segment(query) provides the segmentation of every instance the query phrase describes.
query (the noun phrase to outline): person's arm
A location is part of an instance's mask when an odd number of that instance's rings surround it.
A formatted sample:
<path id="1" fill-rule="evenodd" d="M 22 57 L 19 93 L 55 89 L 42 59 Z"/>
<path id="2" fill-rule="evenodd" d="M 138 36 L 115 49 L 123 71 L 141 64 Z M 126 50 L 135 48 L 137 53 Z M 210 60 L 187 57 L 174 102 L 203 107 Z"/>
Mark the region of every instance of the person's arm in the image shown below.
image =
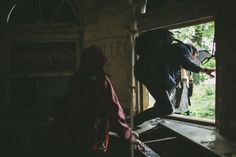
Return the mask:
<path id="1" fill-rule="evenodd" d="M 114 90 L 112 85 L 111 82 L 108 77 L 106 77 L 105 82 L 105 86 L 103 98 L 103 106 L 106 114 L 110 122 L 112 129 L 116 131 L 119 135 L 133 144 L 139 148 L 139 149 L 142 148 L 142 144 L 141 143 L 138 139 L 138 135 L 130 128 L 126 122 L 125 117 L 125 115 L 123 109 L 120 104 L 117 96 L 115 90 Z"/>
<path id="2" fill-rule="evenodd" d="M 128 139 L 130 135 L 131 134 L 130 129 L 125 120 L 125 115 L 123 110 L 119 102 L 116 94 L 110 81 L 108 77 L 106 77 L 105 80 L 105 84 L 102 101 L 102 106 L 104 109 L 106 116 L 110 121 L 112 129 L 116 131 L 119 135 L 126 139 Z"/>
<path id="3" fill-rule="evenodd" d="M 202 68 L 201 66 L 200 71 L 200 72 L 204 73 L 212 77 L 213 77 L 215 76 L 211 73 L 215 72 L 215 69 Z"/>
<path id="4" fill-rule="evenodd" d="M 214 77 L 214 75 L 212 75 L 212 72 L 216 71 L 215 70 L 215 69 L 202 68 L 202 67 L 192 62 L 191 56 L 192 58 L 190 50 L 185 47 L 184 45 L 180 45 L 181 60 L 181 64 L 184 69 L 197 73 L 202 72 L 212 77 Z"/>
<path id="5" fill-rule="evenodd" d="M 180 54 L 180 58 L 181 66 L 185 69 L 189 71 L 196 72 L 194 73 L 199 73 L 200 71 L 201 66 L 200 68 L 200 66 L 192 62 L 192 56 L 190 50 L 182 44 L 181 45 L 180 43 L 179 48 L 178 50 Z"/>

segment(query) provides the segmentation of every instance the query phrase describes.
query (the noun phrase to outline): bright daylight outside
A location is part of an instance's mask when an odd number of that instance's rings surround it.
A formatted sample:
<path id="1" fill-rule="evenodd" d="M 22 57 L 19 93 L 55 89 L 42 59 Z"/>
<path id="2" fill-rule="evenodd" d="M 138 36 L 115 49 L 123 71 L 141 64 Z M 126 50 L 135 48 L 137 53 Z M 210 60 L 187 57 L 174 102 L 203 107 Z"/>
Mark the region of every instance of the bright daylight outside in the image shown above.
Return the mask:
<path id="1" fill-rule="evenodd" d="M 175 106 L 175 114 L 179 114 L 193 117 L 206 119 L 213 120 L 215 119 L 215 77 L 213 78 L 202 73 L 195 73 L 184 70 L 181 70 L 181 83 L 177 86 L 181 88 L 180 98 L 181 96 L 180 102 L 185 92 L 187 92 L 187 105 L 182 105 L 182 102 Z M 215 50 L 214 37 L 214 22 L 207 22 L 209 23 L 200 24 L 182 28 L 170 30 L 174 33 L 175 38 L 180 40 L 186 43 L 190 43 L 195 46 L 198 50 L 197 57 L 197 64 L 200 64 L 202 67 L 206 67 L 215 69 L 215 59 L 214 54 Z M 149 107 L 152 107 L 155 101 L 149 93 Z M 178 87 L 175 92 L 179 91 Z"/>

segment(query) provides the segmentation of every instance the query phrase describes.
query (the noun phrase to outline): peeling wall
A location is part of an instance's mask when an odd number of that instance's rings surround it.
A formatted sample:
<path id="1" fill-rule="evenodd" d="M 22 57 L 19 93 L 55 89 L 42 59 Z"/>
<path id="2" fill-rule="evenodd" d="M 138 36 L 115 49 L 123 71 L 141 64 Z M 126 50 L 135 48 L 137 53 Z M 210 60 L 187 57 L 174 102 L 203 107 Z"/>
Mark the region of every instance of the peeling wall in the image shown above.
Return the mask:
<path id="1" fill-rule="evenodd" d="M 131 59 L 131 45 L 129 29 L 131 24 L 130 17 L 133 15 L 127 10 L 121 13 L 115 14 L 108 12 L 97 15 L 97 18 L 87 23 L 84 32 L 84 48 L 91 45 L 95 45 L 103 49 L 104 53 L 108 59 L 108 63 L 106 65 L 106 71 L 110 76 L 116 91 L 119 99 L 123 107 L 128 111 L 130 107 L 130 98 L 131 74 L 132 70 Z"/>

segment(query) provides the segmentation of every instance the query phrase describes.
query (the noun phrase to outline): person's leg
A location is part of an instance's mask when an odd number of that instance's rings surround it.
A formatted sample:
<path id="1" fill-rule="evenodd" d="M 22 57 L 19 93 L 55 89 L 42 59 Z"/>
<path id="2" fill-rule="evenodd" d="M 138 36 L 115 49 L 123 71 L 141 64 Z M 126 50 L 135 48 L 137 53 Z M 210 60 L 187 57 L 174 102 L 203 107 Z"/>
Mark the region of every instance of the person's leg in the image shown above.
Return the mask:
<path id="1" fill-rule="evenodd" d="M 143 123 L 145 121 L 155 118 L 159 117 L 161 115 L 157 112 L 159 111 L 157 106 L 155 104 L 154 107 L 148 109 L 133 117 L 134 125 L 135 126 L 136 126 Z"/>
<path id="2" fill-rule="evenodd" d="M 169 98 L 169 95 L 167 90 L 159 90 L 155 95 L 158 95 L 153 98 L 155 98 L 156 102 L 153 107 L 146 110 L 135 116 L 134 117 L 134 126 L 136 126 L 143 123 L 145 121 L 155 118 L 171 114 L 173 113 L 173 109 L 172 104 Z M 154 94 L 151 95 L 155 96 L 154 95 Z"/>
<path id="3" fill-rule="evenodd" d="M 160 92 L 159 95 L 159 100 L 157 100 L 157 103 L 156 101 L 155 106 L 157 106 L 159 110 L 159 115 L 162 116 L 168 115 L 173 113 L 173 107 L 170 97 L 169 92 L 166 90 L 164 90 Z"/>
<path id="4" fill-rule="evenodd" d="M 190 116 L 190 111 L 189 110 L 185 112 L 187 116 Z"/>

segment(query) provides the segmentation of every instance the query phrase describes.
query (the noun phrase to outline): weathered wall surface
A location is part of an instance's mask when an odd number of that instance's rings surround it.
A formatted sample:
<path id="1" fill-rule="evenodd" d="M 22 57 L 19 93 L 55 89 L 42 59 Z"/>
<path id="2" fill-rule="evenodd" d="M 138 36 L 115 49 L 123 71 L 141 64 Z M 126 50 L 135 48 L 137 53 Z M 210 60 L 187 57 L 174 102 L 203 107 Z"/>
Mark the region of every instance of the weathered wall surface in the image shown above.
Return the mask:
<path id="1" fill-rule="evenodd" d="M 116 91 L 119 99 L 123 107 L 128 110 L 130 107 L 130 96 L 131 76 L 132 67 L 131 62 L 131 44 L 129 30 L 131 23 L 131 17 L 132 15 L 129 9 L 123 10 L 121 6 L 121 8 L 115 8 L 115 6 L 105 6 L 101 11 L 96 13 L 96 19 L 94 14 L 84 20 L 88 22 L 85 24 L 84 35 L 84 48 L 91 45 L 95 45 L 103 49 L 105 54 L 108 59 L 106 66 L 106 71 L 110 76 Z M 115 12 L 111 12 L 114 8 Z M 123 2 L 127 3 L 128 6 L 128 2 Z M 93 17 L 93 19 L 90 18 Z"/>
<path id="2" fill-rule="evenodd" d="M 131 46 L 129 30 L 132 23 L 132 13 L 128 1 L 124 0 L 119 1 L 99 0 L 89 0 L 85 1 L 73 1 L 74 8 L 77 8 L 79 19 L 79 25 L 72 27 L 60 27 L 50 28 L 34 25 L 34 27 L 29 27 L 18 29 L 14 29 L 4 30 L 4 41 L 7 37 L 9 43 L 16 42 L 32 42 L 30 41 L 39 42 L 48 42 L 62 40 L 60 41 L 75 40 L 78 44 L 76 55 L 77 59 L 76 62 L 78 63 L 81 48 L 91 45 L 95 45 L 103 49 L 104 53 L 108 57 L 108 61 L 106 68 L 107 73 L 111 75 L 111 78 L 120 101 L 123 107 L 128 111 L 130 107 L 130 90 L 132 65 L 131 64 Z M 37 83 L 41 77 L 38 72 L 34 72 L 39 79 L 35 79 Z M 9 72 L 8 66 L 4 65 L 3 71 Z M 5 63 L 10 63 L 10 56 L 5 59 Z M 1 54 L 11 54 L 10 50 L 9 50 Z M 44 70 L 45 76 L 52 76 Z M 3 23 L 3 17 L 6 13 L 0 15 Z M 64 75 L 68 71 L 64 71 L 59 75 Z M 37 95 L 39 99 L 43 97 L 42 95 Z M 62 76 L 54 75 L 55 77 L 59 78 Z M 9 107 L 9 103 L 3 103 L 5 104 Z M 6 1 L 0 1 L 1 4 Z M 51 71 L 51 73 L 55 73 L 55 71 Z M 5 98 L 5 101 L 10 98 Z M 10 3 L 3 4 L 10 5 Z M 73 68 L 69 71 L 72 72 Z M 81 34 L 84 34 L 83 38 Z M 6 47 L 8 42 L 5 46 Z"/>

